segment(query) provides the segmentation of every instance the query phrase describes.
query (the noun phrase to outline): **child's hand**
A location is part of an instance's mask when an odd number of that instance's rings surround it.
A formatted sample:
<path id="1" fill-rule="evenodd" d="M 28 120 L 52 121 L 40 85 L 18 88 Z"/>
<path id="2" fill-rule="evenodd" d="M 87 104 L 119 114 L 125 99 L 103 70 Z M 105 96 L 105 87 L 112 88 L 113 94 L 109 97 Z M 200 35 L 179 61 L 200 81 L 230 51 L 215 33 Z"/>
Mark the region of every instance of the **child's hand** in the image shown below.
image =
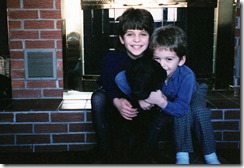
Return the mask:
<path id="1" fill-rule="evenodd" d="M 151 104 L 147 102 L 144 100 L 140 100 L 138 101 L 140 106 L 143 110 L 150 110 L 154 105 L 155 104 Z"/>
<path id="2" fill-rule="evenodd" d="M 163 94 L 161 90 L 159 90 L 151 92 L 149 96 L 145 101 L 148 103 L 157 105 L 162 108 L 165 108 L 167 105 L 167 97 Z"/>
<path id="3" fill-rule="evenodd" d="M 132 118 L 137 116 L 138 112 L 137 109 L 133 108 L 132 107 L 131 103 L 127 100 L 123 98 L 115 98 L 113 101 L 113 102 L 115 106 L 118 110 L 123 118 L 127 119 L 128 120 L 132 120 Z"/>

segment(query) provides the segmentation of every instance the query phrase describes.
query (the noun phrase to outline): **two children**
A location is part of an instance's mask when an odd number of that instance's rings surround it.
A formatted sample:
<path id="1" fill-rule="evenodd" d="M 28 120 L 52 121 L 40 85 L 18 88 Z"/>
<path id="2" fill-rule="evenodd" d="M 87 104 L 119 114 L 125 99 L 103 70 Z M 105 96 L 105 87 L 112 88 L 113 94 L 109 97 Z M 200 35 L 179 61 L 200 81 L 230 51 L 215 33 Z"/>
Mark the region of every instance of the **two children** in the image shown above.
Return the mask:
<path id="1" fill-rule="evenodd" d="M 210 118 L 211 116 L 211 111 L 206 106 L 206 97 L 207 87 L 203 85 L 199 86 L 196 81 L 195 75 L 191 69 L 185 65 L 187 49 L 187 43 L 186 36 L 183 30 L 174 26 L 165 26 L 155 30 L 151 38 L 150 48 L 153 52 L 153 59 L 160 63 L 163 69 L 165 69 L 167 73 L 167 77 L 161 89 L 151 92 L 148 98 L 139 101 L 140 106 L 146 111 L 155 105 L 160 107 L 160 113 L 165 113 L 174 117 L 174 136 L 176 148 L 176 164 L 189 164 L 189 152 L 193 152 L 192 139 L 191 132 L 192 130 L 196 132 L 198 140 L 203 148 L 204 157 L 207 164 L 220 164 L 220 163 L 215 152 L 215 140 Z M 124 73 L 122 72 L 116 76 L 117 83 L 124 93 L 129 94 L 130 87 Z"/>

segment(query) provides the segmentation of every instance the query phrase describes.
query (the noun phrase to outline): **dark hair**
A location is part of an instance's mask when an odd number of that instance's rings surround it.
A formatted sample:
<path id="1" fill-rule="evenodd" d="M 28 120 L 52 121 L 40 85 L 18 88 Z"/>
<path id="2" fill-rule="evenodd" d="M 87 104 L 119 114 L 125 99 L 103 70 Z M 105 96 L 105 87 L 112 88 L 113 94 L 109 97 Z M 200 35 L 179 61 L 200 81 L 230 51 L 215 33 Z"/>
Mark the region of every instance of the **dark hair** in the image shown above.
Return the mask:
<path id="1" fill-rule="evenodd" d="M 119 21 L 117 29 L 118 31 L 118 35 L 123 36 L 129 28 L 130 29 L 136 29 L 143 30 L 143 29 L 148 32 L 151 37 L 151 35 L 154 29 L 154 21 L 153 17 L 150 12 L 144 9 L 140 9 L 128 8 L 117 20 Z"/>
<path id="2" fill-rule="evenodd" d="M 167 25 L 156 29 L 152 35 L 151 38 L 149 48 L 152 50 L 156 48 L 165 48 L 165 49 L 169 48 L 170 50 L 175 52 L 179 58 L 183 58 L 182 57 L 187 55 L 187 40 L 185 32 L 180 28 L 176 26 L 171 25 Z"/>
<path id="3" fill-rule="evenodd" d="M 125 74 L 128 82 L 131 88 L 131 96 L 133 99 L 140 100 L 147 99 L 152 91 L 155 91 L 162 88 L 162 85 L 167 76 L 166 72 L 158 62 L 146 56 L 137 59 L 132 62 L 126 69 Z"/>

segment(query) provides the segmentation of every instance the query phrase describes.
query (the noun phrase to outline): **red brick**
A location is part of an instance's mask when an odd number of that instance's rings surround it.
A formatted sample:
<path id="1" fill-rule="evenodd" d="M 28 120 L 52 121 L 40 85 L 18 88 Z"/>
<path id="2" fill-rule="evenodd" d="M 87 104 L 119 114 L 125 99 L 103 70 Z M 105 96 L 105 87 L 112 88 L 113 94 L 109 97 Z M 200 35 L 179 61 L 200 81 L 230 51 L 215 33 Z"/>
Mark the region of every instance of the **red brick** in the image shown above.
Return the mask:
<path id="1" fill-rule="evenodd" d="M 38 8 L 36 9 L 43 8 L 53 8 L 53 0 L 27 0 L 23 1 L 24 8 L 34 8 L 32 9 Z"/>
<path id="2" fill-rule="evenodd" d="M 58 49 L 62 49 L 62 40 L 57 40 L 56 44 Z"/>
<path id="3" fill-rule="evenodd" d="M 237 121 L 223 121 L 219 122 L 212 122 L 214 130 L 239 130 L 239 122 Z"/>
<path id="4" fill-rule="evenodd" d="M 56 27 L 57 29 L 61 29 L 62 27 L 62 20 L 58 20 L 56 23 Z"/>
<path id="5" fill-rule="evenodd" d="M 54 27 L 54 21 L 52 20 L 26 20 L 24 23 L 24 28 L 27 29 L 53 29 Z"/>
<path id="6" fill-rule="evenodd" d="M 240 111 L 225 111 L 225 119 L 240 119 Z"/>
<path id="7" fill-rule="evenodd" d="M 25 77 L 25 73 L 24 70 L 18 70 L 20 69 L 16 70 L 13 70 L 15 69 L 11 70 L 11 77 L 12 79 L 17 78 L 24 78 Z M 12 82 L 12 84 L 13 84 L 13 83 Z"/>
<path id="8" fill-rule="evenodd" d="M 11 59 L 24 59 L 24 55 L 23 51 L 10 51 Z"/>
<path id="9" fill-rule="evenodd" d="M 12 49 L 22 49 L 23 48 L 22 41 L 10 41 L 9 43 L 9 47 Z"/>
<path id="10" fill-rule="evenodd" d="M 57 62 L 57 68 L 59 69 L 63 69 L 63 61 L 60 59 L 58 59 Z"/>
<path id="11" fill-rule="evenodd" d="M 52 40 L 37 40 L 35 41 L 26 41 L 26 48 L 31 48 L 29 49 L 34 48 L 52 48 L 53 50 L 54 46 L 54 41 Z"/>
<path id="12" fill-rule="evenodd" d="M 13 133 L 11 134 L 18 133 L 31 133 L 32 131 L 32 124 L 0 124 L 0 133 Z"/>
<path id="13" fill-rule="evenodd" d="M 214 134 L 216 142 L 217 141 L 222 141 L 223 140 L 222 136 L 222 132 L 216 132 L 215 130 Z"/>
<path id="14" fill-rule="evenodd" d="M 92 123 L 86 123 L 72 124 L 71 122 L 69 129 L 70 132 L 94 132 L 93 125 Z"/>
<path id="15" fill-rule="evenodd" d="M 62 98 L 63 96 L 63 88 L 59 88 L 61 89 L 44 89 L 43 92 L 44 97 L 57 97 Z"/>
<path id="16" fill-rule="evenodd" d="M 38 31 L 30 31 L 32 30 L 28 31 L 27 30 L 23 31 L 20 31 L 12 30 L 8 33 L 10 34 L 10 39 L 37 39 L 39 38 L 39 34 Z"/>
<path id="17" fill-rule="evenodd" d="M 8 114 L 2 113 L 0 113 L 0 122 L 13 122 L 13 114 L 11 113 L 6 113 Z"/>
<path id="18" fill-rule="evenodd" d="M 20 8 L 20 0 L 8 0 L 6 1 L 7 3 L 7 8 Z"/>
<path id="19" fill-rule="evenodd" d="M 0 135 L 0 144 L 14 144 L 14 135 Z"/>
<path id="20" fill-rule="evenodd" d="M 16 60 L 18 59 L 11 59 L 11 68 L 14 69 L 24 69 L 24 60 L 20 59 Z"/>
<path id="21" fill-rule="evenodd" d="M 84 132 L 84 127 L 85 123 L 76 123 L 74 124 L 70 123 L 69 126 L 69 132 Z"/>
<path id="22" fill-rule="evenodd" d="M 57 76 L 58 78 L 62 78 L 63 76 L 63 69 L 57 71 Z"/>
<path id="23" fill-rule="evenodd" d="M 70 146 L 69 149 L 71 151 L 88 151 L 94 148 L 95 146 L 95 144 L 87 144 L 75 145 L 71 144 L 73 145 L 68 145 Z"/>
<path id="24" fill-rule="evenodd" d="M 87 133 L 86 136 L 86 142 L 92 143 L 90 142 L 96 142 L 96 138 L 95 133 Z"/>
<path id="25" fill-rule="evenodd" d="M 39 144 L 46 143 L 50 143 L 50 135 L 17 135 L 16 138 L 16 144 Z"/>
<path id="26" fill-rule="evenodd" d="M 53 143 L 63 143 L 67 142 L 65 143 L 78 142 L 85 142 L 85 141 L 84 137 L 85 138 L 84 134 L 66 134 L 58 135 L 54 134 L 52 135 L 53 137 Z"/>
<path id="27" fill-rule="evenodd" d="M 61 31 L 62 30 L 56 31 L 50 31 L 44 30 L 46 31 L 41 31 L 41 38 L 46 39 L 61 39 L 62 38 Z"/>
<path id="28" fill-rule="evenodd" d="M 212 111 L 211 119 L 222 119 L 223 117 L 223 111 Z"/>
<path id="29" fill-rule="evenodd" d="M 42 96 L 42 91 L 40 90 L 14 90 L 13 88 L 12 92 L 12 96 L 15 98 L 41 98 Z"/>
<path id="30" fill-rule="evenodd" d="M 0 146 L 0 151 L 3 152 L 13 152 L 11 153 L 18 152 L 33 152 L 32 146 L 29 145 L 25 146 L 19 146 L 13 145 L 15 146 Z"/>
<path id="31" fill-rule="evenodd" d="M 12 19 L 34 19 L 38 18 L 38 11 L 36 10 L 11 10 L 7 13 L 9 14 L 9 18 Z"/>
<path id="32" fill-rule="evenodd" d="M 14 76 L 12 76 L 12 87 L 15 88 L 25 88 L 25 81 L 23 80 L 14 80 Z"/>
<path id="33" fill-rule="evenodd" d="M 33 122 L 31 123 L 36 122 L 48 122 L 49 120 L 48 113 L 32 113 L 24 114 L 18 113 L 20 114 L 16 114 L 16 122 Z"/>
<path id="34" fill-rule="evenodd" d="M 62 50 L 58 51 L 56 53 L 57 58 L 62 60 L 63 56 L 63 54 Z"/>
<path id="35" fill-rule="evenodd" d="M 35 145 L 35 152 L 63 152 L 68 151 L 67 146 L 68 145 L 47 145 L 43 146 L 43 145 L 41 146 Z"/>
<path id="36" fill-rule="evenodd" d="M 56 5 L 55 3 L 56 9 L 61 9 L 61 0 L 56 0 Z"/>
<path id="37" fill-rule="evenodd" d="M 87 112 L 86 115 L 86 121 L 88 121 L 88 122 L 92 121 L 92 113 L 91 112 Z"/>
<path id="38" fill-rule="evenodd" d="M 240 141 L 240 132 L 224 132 L 223 135 L 224 135 L 223 138 L 224 141 Z"/>
<path id="39" fill-rule="evenodd" d="M 56 88 L 56 81 L 52 80 L 36 80 L 34 81 L 28 81 L 27 84 L 27 88 Z"/>
<path id="40" fill-rule="evenodd" d="M 68 128 L 67 129 L 67 124 L 36 124 L 34 127 L 34 132 L 39 133 L 52 133 L 63 132 L 67 132 Z"/>
<path id="41" fill-rule="evenodd" d="M 9 23 L 9 27 L 10 31 L 12 29 L 20 29 L 22 26 L 22 22 L 20 21 L 15 21 L 11 20 L 7 23 Z"/>
<path id="42" fill-rule="evenodd" d="M 51 113 L 51 121 L 54 122 L 78 122 L 76 121 L 80 122 L 83 122 L 84 120 L 84 113 L 75 113 L 69 112 L 71 113 Z"/>
<path id="43" fill-rule="evenodd" d="M 61 88 L 63 88 L 63 80 L 58 80 L 59 86 Z"/>
<path id="44" fill-rule="evenodd" d="M 60 19 L 61 17 L 61 10 L 40 10 L 40 18 L 49 19 Z"/>

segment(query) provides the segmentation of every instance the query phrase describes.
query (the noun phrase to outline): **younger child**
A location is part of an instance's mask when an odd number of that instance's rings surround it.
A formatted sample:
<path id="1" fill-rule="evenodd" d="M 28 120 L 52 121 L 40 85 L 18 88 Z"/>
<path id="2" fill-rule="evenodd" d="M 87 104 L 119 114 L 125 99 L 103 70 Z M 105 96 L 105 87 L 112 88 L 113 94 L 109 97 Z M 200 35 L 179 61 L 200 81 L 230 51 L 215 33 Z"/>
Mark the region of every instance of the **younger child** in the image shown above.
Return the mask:
<path id="1" fill-rule="evenodd" d="M 189 152 L 193 152 L 191 130 L 195 131 L 199 142 L 203 147 L 204 158 L 207 164 L 220 164 L 215 152 L 215 140 L 210 118 L 212 112 L 206 107 L 205 94 L 206 96 L 207 87 L 197 87 L 198 85 L 196 81 L 195 75 L 191 69 L 185 65 L 186 59 L 187 45 L 186 36 L 183 30 L 175 26 L 165 26 L 155 30 L 151 39 L 150 47 L 153 51 L 153 59 L 160 63 L 167 73 L 167 77 L 160 90 L 152 91 L 147 99 L 138 101 L 140 105 L 143 109 L 147 109 L 153 105 L 157 105 L 162 113 L 165 113 L 174 116 L 174 132 L 176 148 L 176 164 L 189 164 Z M 125 79 L 125 74 L 121 73 L 116 76 L 117 84 L 122 85 L 126 94 L 130 94 L 129 85 Z M 200 93 L 202 89 L 204 92 Z"/>

